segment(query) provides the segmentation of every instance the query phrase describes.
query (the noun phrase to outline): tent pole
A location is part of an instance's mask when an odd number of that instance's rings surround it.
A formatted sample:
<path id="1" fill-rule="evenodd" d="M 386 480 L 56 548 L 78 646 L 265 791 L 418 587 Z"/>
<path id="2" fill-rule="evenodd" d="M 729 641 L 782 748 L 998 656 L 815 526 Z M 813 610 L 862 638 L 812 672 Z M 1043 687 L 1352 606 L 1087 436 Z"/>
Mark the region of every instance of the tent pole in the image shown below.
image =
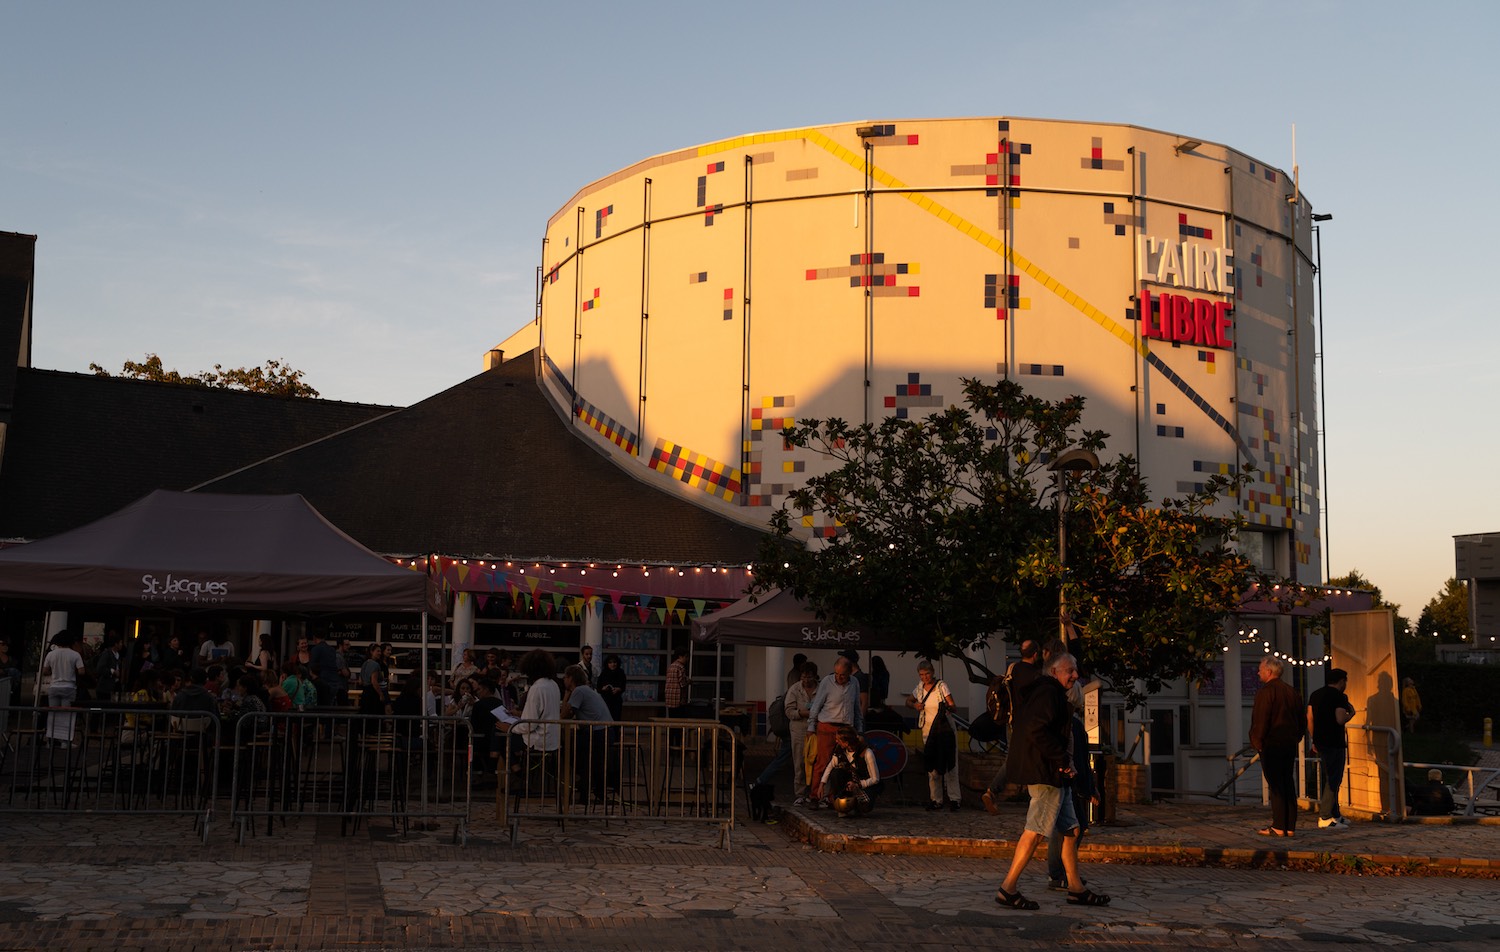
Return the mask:
<path id="1" fill-rule="evenodd" d="M 426 812 L 428 804 L 428 760 L 429 756 L 428 741 L 431 732 L 427 714 L 428 674 L 428 613 L 424 610 L 421 616 L 422 638 L 422 648 L 420 670 L 420 680 L 418 685 L 421 720 L 419 721 L 421 733 L 422 755 L 420 763 L 421 779 L 421 792 L 420 801 L 423 812 Z"/>

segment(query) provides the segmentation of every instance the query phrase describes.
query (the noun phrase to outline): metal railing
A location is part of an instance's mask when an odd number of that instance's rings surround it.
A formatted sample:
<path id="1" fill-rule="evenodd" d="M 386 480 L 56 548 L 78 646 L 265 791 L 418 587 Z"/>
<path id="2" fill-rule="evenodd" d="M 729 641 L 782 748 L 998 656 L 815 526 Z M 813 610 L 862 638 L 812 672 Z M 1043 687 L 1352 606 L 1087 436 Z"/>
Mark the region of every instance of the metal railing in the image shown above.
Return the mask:
<path id="1" fill-rule="evenodd" d="M 509 828 L 514 843 L 523 820 L 612 823 L 645 820 L 718 825 L 721 848 L 729 849 L 734 816 L 737 781 L 743 767 L 744 746 L 727 726 L 710 720 L 658 719 L 646 722 L 521 721 L 499 735 L 490 762 L 502 775 L 498 820 Z"/>
<path id="2" fill-rule="evenodd" d="M 1484 808 L 1484 812 L 1500 811 L 1500 769 L 1483 766 L 1471 766 L 1448 764 L 1407 762 L 1402 767 L 1425 770 L 1436 769 L 1446 772 L 1461 772 L 1465 774 L 1466 800 L 1462 816 L 1474 817 L 1479 809 L 1478 800 L 1486 791 L 1494 790 L 1496 797 L 1495 806 Z M 1452 788 L 1459 797 L 1465 797 L 1465 793 L 1456 785 Z M 1479 778 L 1476 782 L 1476 774 Z"/>
<path id="3" fill-rule="evenodd" d="M 385 817 L 406 832 L 414 820 L 422 824 L 454 821 L 454 841 L 467 839 L 470 802 L 469 763 L 470 756 L 469 721 L 457 717 L 368 715 L 321 709 L 309 712 L 256 713 L 243 716 L 234 724 L 226 756 L 232 759 L 230 821 L 238 824 L 240 838 L 263 827 L 265 833 L 274 834 L 276 821 L 311 815 L 340 817 L 346 833 L 372 817 Z"/>
<path id="4" fill-rule="evenodd" d="M 1383 771 L 1388 789 L 1382 791 L 1387 815 L 1401 818 L 1405 812 L 1404 798 L 1400 794 L 1402 782 L 1401 736 L 1397 729 L 1385 726 L 1364 724 L 1350 727 L 1350 731 L 1361 731 L 1368 735 L 1380 734 L 1386 738 L 1386 745 L 1383 760 L 1375 764 L 1377 773 Z M 1366 740 L 1372 751 L 1376 748 L 1372 741 Z"/>
<path id="5" fill-rule="evenodd" d="M 157 814 L 190 816 L 206 840 L 220 778 L 220 719 L 212 713 L 170 711 L 163 705 L 137 705 L 118 707 L 81 705 L 64 707 L 0 707 L 0 812 L 23 813 Z"/>
<path id="6" fill-rule="evenodd" d="M 454 840 L 467 838 L 470 803 L 470 728 L 462 718 L 362 715 L 338 709 L 306 712 L 253 712 L 229 720 L 207 712 L 172 711 L 164 705 L 136 704 L 119 706 L 0 707 L 0 813 L 162 814 L 192 817 L 205 842 L 214 816 L 228 816 L 242 839 L 249 832 L 275 833 L 276 821 L 311 815 L 343 817 L 346 831 L 373 817 L 386 817 L 406 831 L 413 822 L 454 821 Z"/>

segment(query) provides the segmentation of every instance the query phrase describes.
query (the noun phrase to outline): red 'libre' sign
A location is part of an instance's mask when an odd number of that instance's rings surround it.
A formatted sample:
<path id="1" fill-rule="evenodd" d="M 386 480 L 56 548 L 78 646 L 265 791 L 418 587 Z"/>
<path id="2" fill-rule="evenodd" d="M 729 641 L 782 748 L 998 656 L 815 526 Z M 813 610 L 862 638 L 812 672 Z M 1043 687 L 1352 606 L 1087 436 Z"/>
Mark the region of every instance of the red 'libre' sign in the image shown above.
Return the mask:
<path id="1" fill-rule="evenodd" d="M 1232 349 L 1233 306 L 1228 302 L 1214 301 L 1171 294 L 1158 294 L 1153 302 L 1151 291 L 1143 289 L 1141 302 L 1142 332 L 1144 337 L 1224 349 Z"/>

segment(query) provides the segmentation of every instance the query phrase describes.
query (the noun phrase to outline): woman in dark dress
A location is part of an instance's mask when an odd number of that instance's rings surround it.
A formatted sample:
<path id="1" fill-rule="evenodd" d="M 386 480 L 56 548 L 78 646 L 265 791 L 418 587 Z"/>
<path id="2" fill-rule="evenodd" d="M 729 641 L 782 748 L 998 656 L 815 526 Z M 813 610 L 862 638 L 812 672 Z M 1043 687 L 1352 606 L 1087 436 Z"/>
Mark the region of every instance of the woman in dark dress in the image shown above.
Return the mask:
<path id="1" fill-rule="evenodd" d="M 598 691 L 609 710 L 613 719 L 618 722 L 622 719 L 623 695 L 626 688 L 627 679 L 618 655 L 611 654 L 605 657 L 605 667 L 598 677 Z"/>

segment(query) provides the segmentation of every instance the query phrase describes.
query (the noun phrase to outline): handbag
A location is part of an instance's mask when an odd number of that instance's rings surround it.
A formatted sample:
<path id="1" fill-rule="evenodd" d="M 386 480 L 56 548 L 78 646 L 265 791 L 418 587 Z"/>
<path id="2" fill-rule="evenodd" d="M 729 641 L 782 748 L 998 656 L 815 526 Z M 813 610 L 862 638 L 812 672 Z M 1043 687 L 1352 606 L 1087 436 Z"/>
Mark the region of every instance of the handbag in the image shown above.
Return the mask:
<path id="1" fill-rule="evenodd" d="M 940 700 L 936 714 L 933 718 L 928 732 L 929 736 L 935 733 L 950 733 L 954 730 L 946 708 Z M 925 711 L 926 700 L 941 682 L 935 682 L 932 688 L 928 690 L 921 700 Z"/>

